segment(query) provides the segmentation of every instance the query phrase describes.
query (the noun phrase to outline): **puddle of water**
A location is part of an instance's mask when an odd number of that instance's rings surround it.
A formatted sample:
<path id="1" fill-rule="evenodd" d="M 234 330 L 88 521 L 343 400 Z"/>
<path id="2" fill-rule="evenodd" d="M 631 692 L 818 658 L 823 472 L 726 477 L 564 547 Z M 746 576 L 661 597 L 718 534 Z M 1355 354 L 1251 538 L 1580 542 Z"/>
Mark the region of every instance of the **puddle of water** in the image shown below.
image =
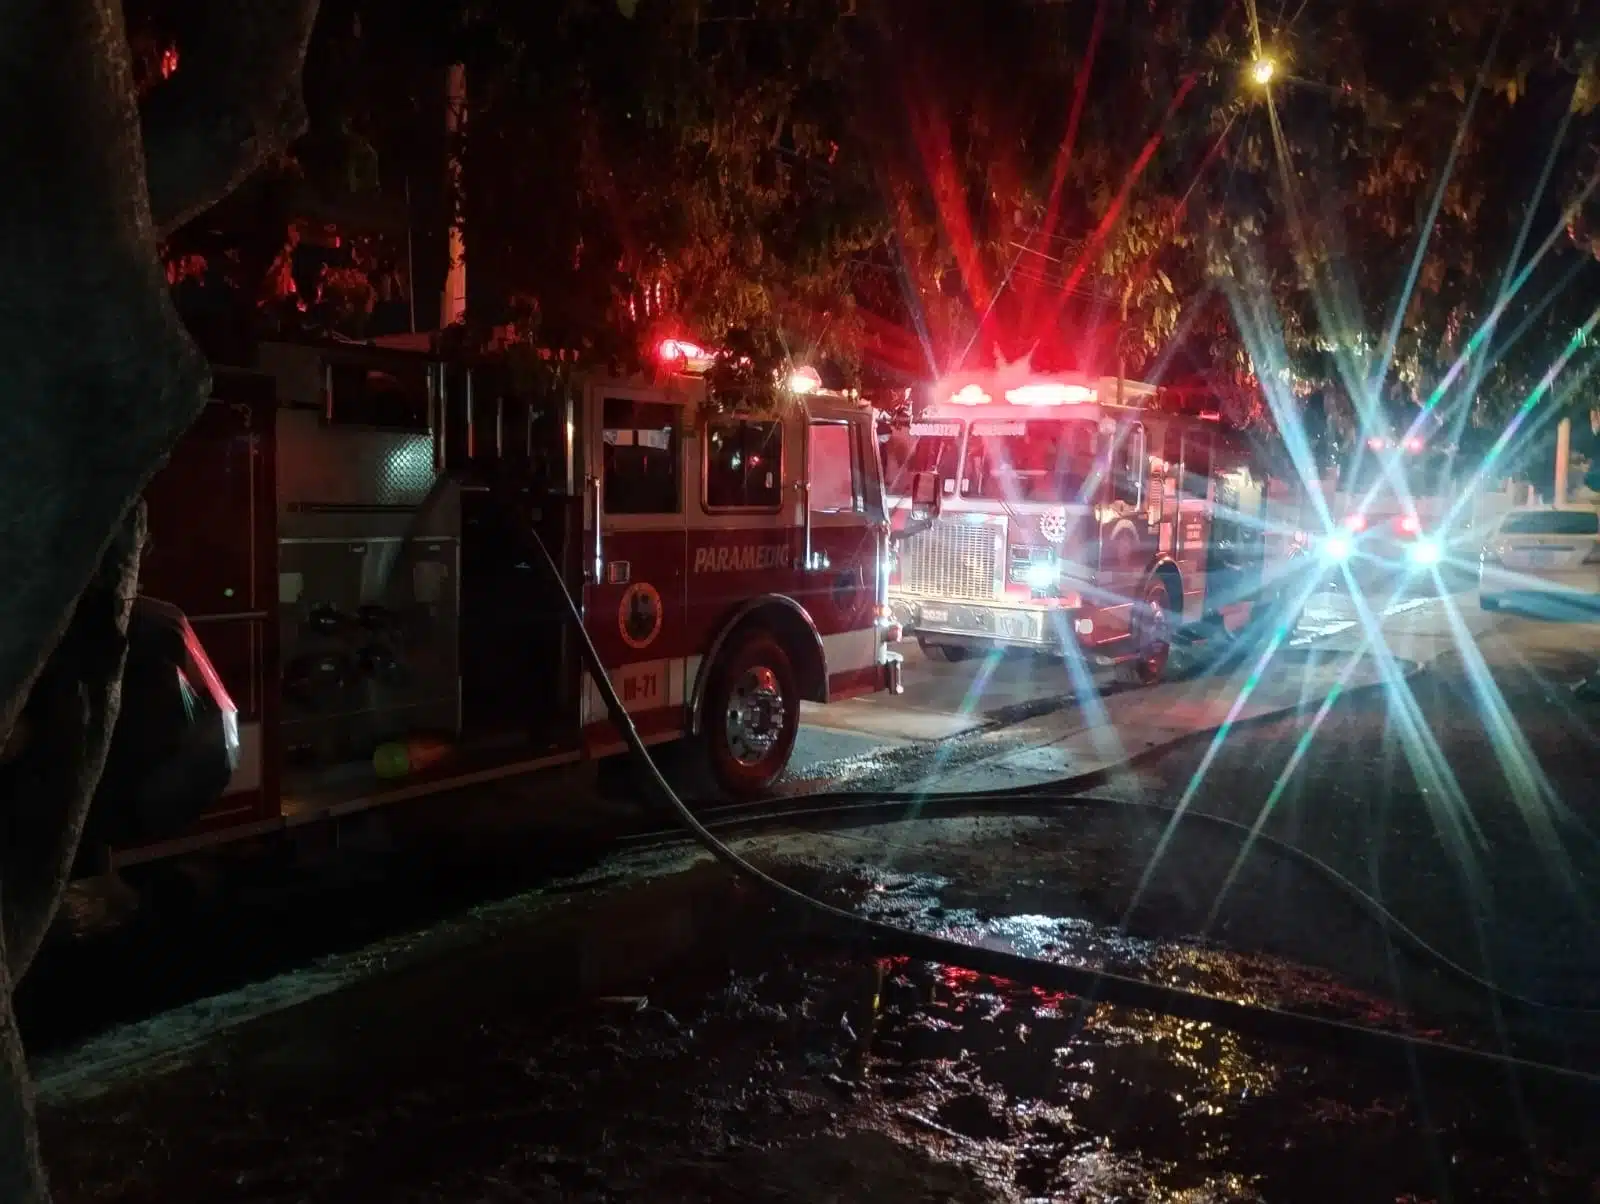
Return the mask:
<path id="1" fill-rule="evenodd" d="M 1105 1007 L 1083 1021 L 1072 999 L 919 962 L 859 963 L 795 944 L 776 933 L 766 908 L 706 870 L 677 903 L 653 893 L 594 909 L 558 940 L 555 926 L 337 995 L 242 1030 L 165 1076 L 70 1110 L 46 1108 L 47 1148 L 55 1153 L 62 1200 L 116 1197 L 130 1204 L 182 1195 L 215 1199 L 609 1200 L 828 1203 L 850 1200 L 1153 1202 L 1439 1200 L 1579 1199 L 1600 1170 L 1583 1117 L 1564 1130 L 1514 1114 L 1506 1101 L 1412 1094 L 1349 1066 L 1191 1022 Z M 866 883 L 838 872 L 809 871 L 809 888 L 887 919 L 1048 957 L 1125 970 L 1238 997 L 1274 997 L 1317 980 L 1274 962 L 1125 937 L 1073 918 L 943 908 L 944 880 L 929 874 L 884 875 Z M 1378 1003 L 1327 985 L 1323 1007 L 1404 1023 Z"/>
<path id="2" fill-rule="evenodd" d="M 1448 1098 L 1427 1103 L 1363 1079 L 1346 1067 L 1196 1023 L 1121 1009 L 1102 1009 L 1083 1023 L 1069 998 L 984 979 L 964 970 L 907 963 L 887 968 L 860 1080 L 883 1119 L 906 1137 L 974 1167 L 1017 1199 L 1087 1201 L 1217 1201 L 1504 1200 L 1536 1198 L 1541 1178 L 1554 1199 L 1578 1198 L 1600 1168 L 1579 1128 L 1560 1138 L 1541 1133 L 1542 1150 L 1521 1144 L 1525 1130 L 1511 1111 Z"/>
<path id="3" fill-rule="evenodd" d="M 1589 1198 L 1600 1189 L 1600 1159 L 1580 1124 L 1534 1120 L 1505 1100 L 1458 1096 L 1437 1083 L 1406 1090 L 1393 1079 L 1313 1052 L 1262 1042 L 1205 1024 L 1104 1006 L 1085 1019 L 1073 998 L 986 979 L 966 970 L 900 961 L 885 963 L 859 1075 L 885 1122 L 912 1139 L 979 1168 L 1014 1198 L 1083 1201 L 1200 1201 L 1517 1200 L 1536 1198 Z M 945 880 L 930 874 L 884 875 L 865 887 L 836 879 L 816 887 L 881 919 L 1037 957 L 1104 969 L 1221 996 L 1423 1035 L 1399 1008 L 1312 970 L 1281 961 L 1190 944 L 1135 939 L 1078 919 L 1044 915 L 988 915 L 939 905 Z"/>

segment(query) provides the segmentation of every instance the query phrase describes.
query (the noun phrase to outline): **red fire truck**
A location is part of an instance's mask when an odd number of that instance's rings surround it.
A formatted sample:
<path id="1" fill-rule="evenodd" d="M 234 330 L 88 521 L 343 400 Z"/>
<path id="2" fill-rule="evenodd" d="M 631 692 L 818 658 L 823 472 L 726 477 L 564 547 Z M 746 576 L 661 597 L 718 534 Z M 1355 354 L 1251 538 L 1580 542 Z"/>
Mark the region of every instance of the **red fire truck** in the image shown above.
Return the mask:
<path id="1" fill-rule="evenodd" d="M 1212 624 L 1233 631 L 1289 594 L 1283 565 L 1303 547 L 1302 495 L 1289 471 L 1264 443 L 1224 427 L 1208 397 L 1130 381 L 990 373 L 941 381 L 910 419 L 881 425 L 879 443 L 896 520 L 912 512 L 901 483 L 930 472 L 938 475 L 943 508 L 928 528 L 898 544 L 890 585 L 891 612 L 930 654 L 958 660 L 976 649 L 1006 647 L 1084 656 L 1093 667 L 1113 667 L 1127 680 L 1146 684 L 1162 677 L 1175 632 Z"/>
<path id="2" fill-rule="evenodd" d="M 566 610 L 526 533 L 535 530 L 556 560 L 620 696 L 646 741 L 694 740 L 722 791 L 742 796 L 763 792 L 788 764 L 803 700 L 825 702 L 900 686 L 886 595 L 889 529 L 869 408 L 796 373 L 785 405 L 772 414 L 719 413 L 705 407 L 707 355 L 686 342 L 667 340 L 659 373 L 628 380 L 552 370 L 537 387 L 514 382 L 504 361 L 449 362 L 424 352 L 347 343 L 263 345 L 256 372 L 219 372 L 213 402 L 147 492 L 152 536 L 141 589 L 184 610 L 238 711 L 239 764 L 221 801 L 207 800 L 185 831 L 140 830 L 137 846 L 112 853 L 116 865 L 619 751 L 624 747 L 580 661 Z"/>

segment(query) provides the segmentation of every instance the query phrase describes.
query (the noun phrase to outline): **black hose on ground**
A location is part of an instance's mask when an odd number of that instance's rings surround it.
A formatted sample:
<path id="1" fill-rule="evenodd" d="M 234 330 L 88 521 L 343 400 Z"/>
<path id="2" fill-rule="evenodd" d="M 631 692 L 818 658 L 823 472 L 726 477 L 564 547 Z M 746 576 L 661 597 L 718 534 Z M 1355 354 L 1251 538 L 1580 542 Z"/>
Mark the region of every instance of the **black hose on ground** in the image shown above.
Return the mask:
<path id="1" fill-rule="evenodd" d="M 748 832 L 774 826 L 846 819 L 866 822 L 993 815 L 1052 817 L 1072 808 L 1118 808 L 1147 812 L 1219 829 L 1248 844 L 1253 842 L 1315 873 L 1353 901 L 1369 918 L 1396 938 L 1404 949 L 1463 985 L 1489 994 L 1524 1011 L 1600 1017 L 1600 1004 L 1536 999 L 1492 982 L 1454 960 L 1405 923 L 1386 904 L 1325 861 L 1293 845 L 1231 819 L 1196 810 L 1143 801 L 1101 797 L 1078 792 L 1090 785 L 1102 783 L 1105 770 L 1096 770 L 1078 777 L 1067 777 L 1042 785 L 997 790 L 926 793 L 892 792 L 820 792 L 757 804 L 735 804 L 699 813 L 712 833 Z M 694 840 L 676 828 L 629 835 L 623 842 L 638 848 Z"/>
<path id="2" fill-rule="evenodd" d="M 1477 1079 L 1501 1089 L 1518 1075 L 1538 1076 L 1547 1085 L 1590 1091 L 1600 1089 L 1600 1075 L 1506 1055 L 1203 994 L 1125 976 L 1055 963 L 1001 950 L 986 949 L 872 920 L 806 895 L 751 864 L 718 839 L 682 801 L 659 770 L 619 698 L 558 567 L 536 531 L 529 531 L 541 562 L 558 589 L 578 638 L 578 649 L 614 723 L 656 793 L 701 846 L 740 877 L 753 882 L 832 941 L 878 956 L 898 956 L 951 966 L 1045 990 L 1063 992 L 1087 1001 L 1136 1008 L 1228 1029 L 1250 1037 L 1314 1046 L 1335 1053 L 1366 1057 L 1411 1071 L 1445 1071 Z"/>

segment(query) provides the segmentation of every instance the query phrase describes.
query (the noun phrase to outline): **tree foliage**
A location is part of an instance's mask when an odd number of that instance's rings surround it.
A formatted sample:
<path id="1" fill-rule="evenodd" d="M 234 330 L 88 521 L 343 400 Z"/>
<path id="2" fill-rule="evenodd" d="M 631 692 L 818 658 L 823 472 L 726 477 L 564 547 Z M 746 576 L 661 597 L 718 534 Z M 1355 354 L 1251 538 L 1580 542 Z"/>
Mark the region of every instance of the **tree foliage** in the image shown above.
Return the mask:
<path id="1" fill-rule="evenodd" d="M 1498 316 L 1472 369 L 1453 378 L 1500 411 L 1526 393 L 1579 321 L 1592 280 L 1562 237 L 1507 303 L 1499 304 L 1526 214 L 1518 267 L 1541 245 L 1595 168 L 1593 35 L 1567 0 L 1517 5 L 1306 1 L 1275 24 L 1251 5 L 1074 0 L 1054 4 L 798 0 L 581 2 L 532 6 L 484 0 L 456 26 L 471 80 L 464 204 L 475 271 L 537 316 L 542 339 L 622 354 L 668 326 L 710 337 L 755 327 L 784 351 L 923 378 L 972 357 L 1020 356 L 1090 368 L 1332 383 L 1345 396 L 1434 392 L 1492 312 Z M 1253 87 L 1246 70 L 1261 52 L 1278 66 L 1270 88 Z M 1560 142 L 1540 185 L 1553 134 Z"/>

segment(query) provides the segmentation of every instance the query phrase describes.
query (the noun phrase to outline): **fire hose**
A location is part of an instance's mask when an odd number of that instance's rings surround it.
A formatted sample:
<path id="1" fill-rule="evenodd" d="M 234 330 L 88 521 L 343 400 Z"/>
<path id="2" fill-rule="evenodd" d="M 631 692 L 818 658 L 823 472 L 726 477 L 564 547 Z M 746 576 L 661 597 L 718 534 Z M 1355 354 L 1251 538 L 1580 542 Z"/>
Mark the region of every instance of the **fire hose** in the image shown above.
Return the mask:
<path id="1" fill-rule="evenodd" d="M 707 853 L 806 923 L 809 932 L 847 948 L 880 957 L 897 956 L 970 970 L 987 976 L 1075 997 L 1080 1001 L 1080 1021 L 1098 1004 L 1122 1006 L 1220 1027 L 1249 1037 L 1292 1043 L 1397 1066 L 1411 1072 L 1426 1070 L 1453 1074 L 1500 1090 L 1519 1076 L 1538 1078 L 1544 1086 L 1589 1092 L 1600 1088 L 1600 1074 L 1274 1007 L 1215 996 L 1106 971 L 1062 964 L 1003 950 L 985 948 L 867 918 L 808 895 L 774 877 L 735 852 L 686 805 L 660 771 L 627 712 L 584 625 L 579 608 L 541 537 L 529 530 L 541 564 L 558 590 L 576 634 L 579 654 L 629 752 L 643 770 L 648 788 Z M 872 801 L 879 806 L 915 801 L 927 805 L 928 796 L 880 796 Z M 969 806 L 1000 797 L 991 793 L 958 796 Z M 1010 801 L 1022 803 L 1029 796 L 1019 794 Z"/>

